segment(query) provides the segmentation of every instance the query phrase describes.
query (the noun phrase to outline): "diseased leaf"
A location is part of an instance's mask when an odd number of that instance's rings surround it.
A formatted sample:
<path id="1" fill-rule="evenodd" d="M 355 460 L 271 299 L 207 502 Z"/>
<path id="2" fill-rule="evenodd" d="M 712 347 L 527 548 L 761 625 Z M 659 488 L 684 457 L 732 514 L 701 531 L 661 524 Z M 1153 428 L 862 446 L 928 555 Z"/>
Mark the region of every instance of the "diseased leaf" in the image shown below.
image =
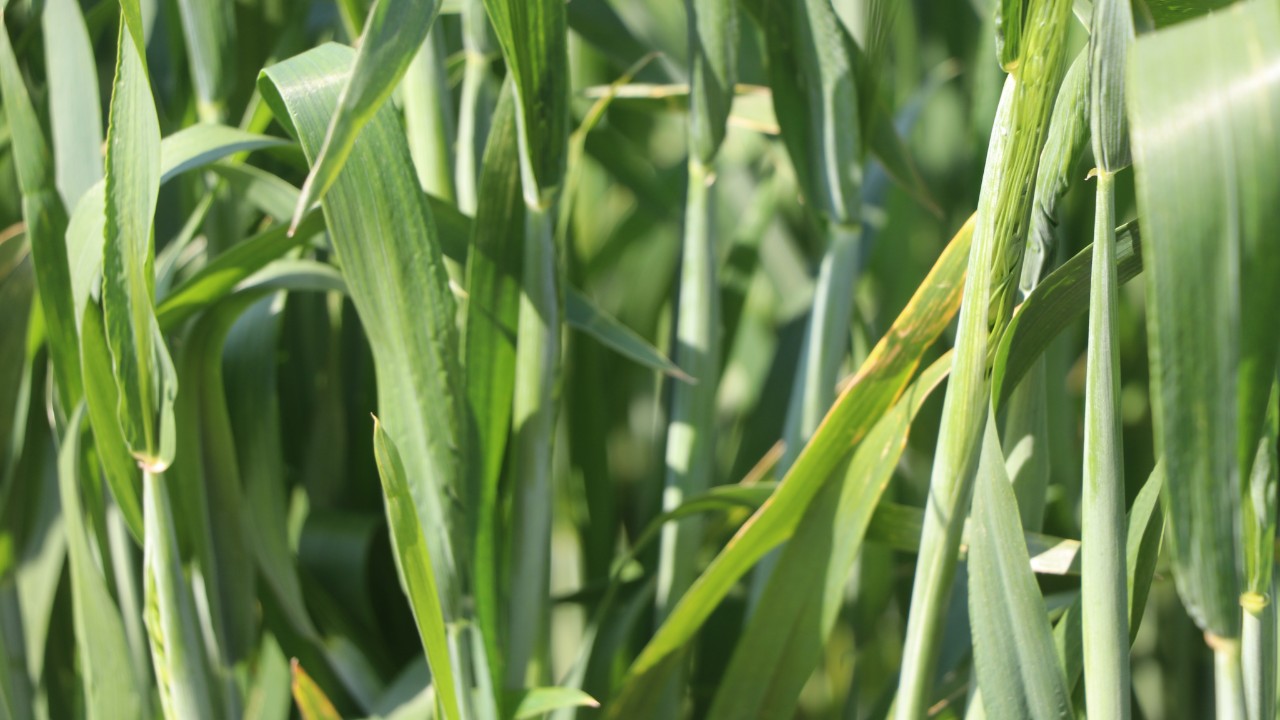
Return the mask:
<path id="1" fill-rule="evenodd" d="M 660 687 L 682 648 L 736 583 L 762 556 L 792 535 L 805 509 L 853 445 L 860 441 L 903 391 L 923 355 L 954 316 L 963 286 L 963 269 L 972 238 L 972 219 L 960 229 L 910 302 L 837 401 L 788 474 L 779 490 L 740 530 L 690 588 L 629 669 L 618 698 L 609 705 L 610 717 L 631 717 L 633 713 L 643 713 L 654 688 Z"/>

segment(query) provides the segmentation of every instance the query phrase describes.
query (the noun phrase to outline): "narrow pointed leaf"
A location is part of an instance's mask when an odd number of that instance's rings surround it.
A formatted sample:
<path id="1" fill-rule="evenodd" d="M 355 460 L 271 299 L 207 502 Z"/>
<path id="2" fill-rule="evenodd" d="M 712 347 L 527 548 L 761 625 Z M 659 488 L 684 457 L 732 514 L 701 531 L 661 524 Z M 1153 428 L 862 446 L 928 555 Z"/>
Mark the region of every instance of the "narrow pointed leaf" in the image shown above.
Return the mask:
<path id="1" fill-rule="evenodd" d="M 117 56 L 117 73 L 113 88 L 108 132 L 105 187 L 106 211 L 102 293 L 106 335 L 119 395 L 117 417 L 124 441 L 137 461 L 157 473 L 172 461 L 173 426 L 172 408 L 177 382 L 169 356 L 154 317 L 154 244 L 152 222 L 155 213 L 160 180 L 160 132 L 140 37 L 131 37 L 126 19 L 121 20 Z"/>
<path id="2" fill-rule="evenodd" d="M 460 716 L 459 696 L 463 689 L 456 686 L 440 595 L 433 565 L 402 462 L 394 444 L 375 417 L 374 432 L 374 450 L 382 482 L 387 518 L 402 584 L 409 599 L 427 657 L 439 703 L 447 720 L 457 720 Z"/>
<path id="3" fill-rule="evenodd" d="M 991 718 L 1053 718 L 1064 720 L 1074 717 L 1062 667 L 1058 663 L 1044 602 L 1030 568 L 1029 558 L 1022 535 L 1016 501 L 1006 472 L 993 417 L 987 423 L 974 500 L 969 559 L 969 611 L 973 630 L 975 665 L 986 713 Z"/>

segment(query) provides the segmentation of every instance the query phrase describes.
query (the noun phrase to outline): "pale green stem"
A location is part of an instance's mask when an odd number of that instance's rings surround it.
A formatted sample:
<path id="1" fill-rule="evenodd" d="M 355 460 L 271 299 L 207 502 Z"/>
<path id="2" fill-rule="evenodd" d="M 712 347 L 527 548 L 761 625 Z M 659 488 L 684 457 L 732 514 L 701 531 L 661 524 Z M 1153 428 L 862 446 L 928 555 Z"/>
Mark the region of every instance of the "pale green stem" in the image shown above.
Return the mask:
<path id="1" fill-rule="evenodd" d="M 487 22 L 482 0 L 466 0 L 462 12 L 465 63 L 460 95 L 454 182 L 458 207 L 465 214 L 474 215 L 476 204 L 476 192 L 483 153 L 489 130 L 489 121 L 496 103 L 496 87 L 489 70 L 489 55 L 493 50 L 493 41 Z"/>
<path id="2" fill-rule="evenodd" d="M 406 135 L 419 182 L 425 191 L 440 198 L 451 201 L 455 199 L 451 161 L 454 134 L 452 101 L 448 83 L 442 27 L 437 25 L 429 33 L 407 70 L 401 85 L 403 95 Z"/>
<path id="3" fill-rule="evenodd" d="M 719 294 L 711 196 L 714 176 L 709 168 L 693 157 L 688 163 L 688 196 L 676 326 L 677 342 L 673 361 L 696 381 L 692 384 L 678 382 L 673 385 L 666 449 L 666 474 L 662 508 L 667 512 L 679 506 L 685 498 L 698 494 L 709 486 L 714 469 L 714 416 L 718 366 Z M 662 527 L 656 597 L 658 623 L 666 617 L 695 577 L 697 550 L 701 542 L 702 524 L 698 518 L 688 518 Z"/>
<path id="4" fill-rule="evenodd" d="M 549 621 L 549 562 L 552 504 L 551 480 L 554 430 L 557 406 L 556 387 L 561 339 L 558 271 L 552 224 L 553 208 L 527 207 L 523 276 L 518 319 L 513 417 L 514 518 L 511 559 L 512 584 L 508 612 L 508 639 L 504 683 L 509 690 L 541 683 L 546 670 L 541 663 Z"/>
<path id="5" fill-rule="evenodd" d="M 1091 286 L 1084 435 L 1084 474 L 1082 490 L 1082 532 L 1081 559 L 1082 628 L 1087 709 L 1090 718 L 1126 720 L 1130 715 L 1130 685 L 1126 547 L 1125 493 L 1119 405 L 1119 360 L 1116 327 L 1118 281 L 1115 261 L 1114 174 L 1102 170 L 1098 176 Z"/>
<path id="6" fill-rule="evenodd" d="M 1245 698 L 1250 720 L 1275 719 L 1277 712 L 1277 671 L 1276 640 L 1277 626 L 1275 606 L 1272 598 L 1255 593 L 1247 593 L 1242 602 L 1244 606 L 1242 629 L 1242 658 Z M 1274 582 L 1271 595 L 1275 594 Z"/>
<path id="7" fill-rule="evenodd" d="M 676 325 L 677 338 L 673 356 L 675 364 L 695 380 L 693 384 L 673 383 L 665 455 L 666 473 L 661 509 L 667 513 L 710 486 L 715 465 L 714 442 L 715 401 L 718 384 L 720 315 L 712 195 L 714 172 L 693 156 L 688 160 L 688 188 Z M 656 594 L 656 625 L 661 625 L 696 577 L 696 562 L 703 535 L 703 519 L 696 516 L 665 524 L 661 529 Z M 657 717 L 678 717 L 684 684 L 679 673 L 662 686 L 654 712 Z"/>
<path id="8" fill-rule="evenodd" d="M 1206 639 L 1214 654 L 1216 719 L 1221 720 L 1245 720 L 1247 716 L 1244 694 L 1244 682 L 1241 661 L 1241 645 L 1239 639 L 1212 637 L 1206 633 Z"/>
<path id="9" fill-rule="evenodd" d="M 182 574 L 175 529 L 167 485 L 163 474 L 143 470 L 145 613 L 153 664 L 165 717 L 201 720 L 218 716 L 212 705 L 213 696 L 210 689 L 192 599 Z"/>

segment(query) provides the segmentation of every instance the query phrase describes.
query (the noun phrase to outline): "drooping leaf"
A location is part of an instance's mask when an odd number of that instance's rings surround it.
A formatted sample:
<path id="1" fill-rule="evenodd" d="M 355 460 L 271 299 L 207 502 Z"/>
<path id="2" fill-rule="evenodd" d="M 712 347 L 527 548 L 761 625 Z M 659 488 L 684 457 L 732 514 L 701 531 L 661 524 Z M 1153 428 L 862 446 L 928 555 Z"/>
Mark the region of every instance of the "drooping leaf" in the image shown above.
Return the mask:
<path id="1" fill-rule="evenodd" d="M 294 213 L 293 226 L 297 225 L 311 205 L 320 200 L 335 182 L 365 125 L 372 120 L 400 81 L 433 25 L 440 6 L 439 0 L 375 0 L 370 8 L 350 74 L 345 78 L 333 113 L 318 149 L 311 151 L 310 156 L 314 158 L 312 169 L 304 185 Z"/>

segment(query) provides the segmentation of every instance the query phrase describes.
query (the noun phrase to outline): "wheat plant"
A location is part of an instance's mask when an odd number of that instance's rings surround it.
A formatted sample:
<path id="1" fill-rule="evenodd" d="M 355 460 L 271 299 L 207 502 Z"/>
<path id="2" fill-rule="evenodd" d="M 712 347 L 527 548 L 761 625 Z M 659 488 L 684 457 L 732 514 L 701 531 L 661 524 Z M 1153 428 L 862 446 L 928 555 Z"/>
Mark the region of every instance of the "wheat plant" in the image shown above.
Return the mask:
<path id="1" fill-rule="evenodd" d="M 1274 0 L 684 0 L 0 0 L 0 718 L 23 720 L 637 719 L 1276 719 L 1279 688 L 1274 578 L 1280 446 L 1280 8 Z"/>

